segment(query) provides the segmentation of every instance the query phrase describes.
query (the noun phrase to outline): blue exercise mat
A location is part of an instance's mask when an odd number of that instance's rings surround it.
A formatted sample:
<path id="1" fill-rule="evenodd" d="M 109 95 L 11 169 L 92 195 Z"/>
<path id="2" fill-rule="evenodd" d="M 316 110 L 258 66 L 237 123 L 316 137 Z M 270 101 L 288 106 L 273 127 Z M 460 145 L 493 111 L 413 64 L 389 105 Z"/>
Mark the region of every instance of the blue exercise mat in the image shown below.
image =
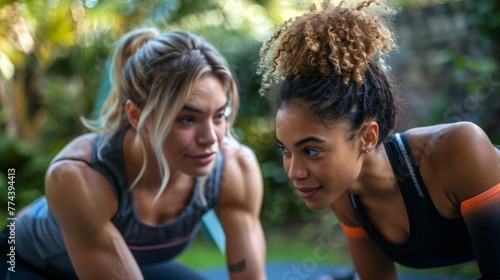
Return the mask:
<path id="1" fill-rule="evenodd" d="M 266 271 L 269 280 L 350 280 L 359 279 L 353 276 L 353 268 L 349 267 L 321 265 L 317 265 L 313 263 L 307 263 L 282 261 L 277 261 L 275 262 L 268 262 L 266 265 Z M 398 275 L 400 280 L 474 280 L 479 277 L 468 277 L 452 275 L 413 274 L 401 272 Z M 206 269 L 201 272 L 210 280 L 229 280 L 225 266 L 220 268 Z"/>

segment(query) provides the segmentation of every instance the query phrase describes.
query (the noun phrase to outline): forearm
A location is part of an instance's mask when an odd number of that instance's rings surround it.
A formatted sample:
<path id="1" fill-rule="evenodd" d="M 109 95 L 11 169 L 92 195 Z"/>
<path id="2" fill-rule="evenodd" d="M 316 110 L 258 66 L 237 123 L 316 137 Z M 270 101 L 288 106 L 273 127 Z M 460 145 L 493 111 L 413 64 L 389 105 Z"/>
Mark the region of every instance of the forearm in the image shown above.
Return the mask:
<path id="1" fill-rule="evenodd" d="M 99 256 L 99 252 L 94 256 L 94 261 L 84 264 L 80 263 L 79 265 L 75 266 L 78 278 L 83 280 L 104 279 L 121 279 L 140 280 L 144 279 L 141 272 L 138 268 L 137 264 L 131 264 L 122 260 L 118 259 L 112 260 L 109 255 L 103 254 Z"/>
<path id="2" fill-rule="evenodd" d="M 341 225 L 346 235 L 351 256 L 353 262 L 357 273 L 361 280 L 368 280 L 372 279 L 376 280 L 380 279 L 395 280 L 397 279 L 397 273 L 393 261 L 388 258 L 378 247 L 366 233 L 362 227 L 350 227 L 345 225 Z"/>
<path id="3" fill-rule="evenodd" d="M 92 237 L 90 236 L 86 239 L 79 237 L 76 233 L 71 236 L 66 234 L 65 238 L 72 263 L 79 279 L 125 279 L 142 280 L 143 276 L 135 259 L 118 231 L 110 224 L 105 227 L 107 229 L 95 234 L 96 236 Z"/>
<path id="4" fill-rule="evenodd" d="M 227 248 L 226 255 L 229 275 L 231 280 L 261 280 L 266 279 L 265 268 L 265 261 L 266 249 L 263 231 L 259 223 L 254 229 L 247 231 L 247 235 L 239 235 L 246 238 L 239 240 L 228 238 L 226 248 Z"/>

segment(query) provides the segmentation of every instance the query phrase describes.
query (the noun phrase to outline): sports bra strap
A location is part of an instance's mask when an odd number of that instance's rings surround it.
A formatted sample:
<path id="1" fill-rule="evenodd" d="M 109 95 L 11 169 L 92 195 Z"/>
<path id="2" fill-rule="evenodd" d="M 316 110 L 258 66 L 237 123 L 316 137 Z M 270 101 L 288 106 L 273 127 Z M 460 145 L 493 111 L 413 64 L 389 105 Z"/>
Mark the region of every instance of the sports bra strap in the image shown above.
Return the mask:
<path id="1" fill-rule="evenodd" d="M 90 163 L 85 160 L 78 158 L 66 157 L 68 158 L 59 158 L 53 161 L 52 163 L 58 162 L 66 160 L 75 161 L 83 162 L 84 163 L 93 169 L 94 169 L 94 168 L 91 163 Z"/>

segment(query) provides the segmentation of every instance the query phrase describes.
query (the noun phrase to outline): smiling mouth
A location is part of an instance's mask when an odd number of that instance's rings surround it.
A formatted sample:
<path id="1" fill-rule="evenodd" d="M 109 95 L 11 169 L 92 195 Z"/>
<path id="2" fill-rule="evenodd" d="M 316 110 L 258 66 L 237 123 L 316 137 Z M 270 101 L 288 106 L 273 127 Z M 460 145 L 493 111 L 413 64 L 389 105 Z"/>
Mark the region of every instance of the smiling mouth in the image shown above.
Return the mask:
<path id="1" fill-rule="evenodd" d="M 321 190 L 322 186 L 318 186 L 320 187 L 310 188 L 296 188 L 299 194 L 299 196 L 303 198 L 304 199 L 310 199 L 312 198 Z"/>

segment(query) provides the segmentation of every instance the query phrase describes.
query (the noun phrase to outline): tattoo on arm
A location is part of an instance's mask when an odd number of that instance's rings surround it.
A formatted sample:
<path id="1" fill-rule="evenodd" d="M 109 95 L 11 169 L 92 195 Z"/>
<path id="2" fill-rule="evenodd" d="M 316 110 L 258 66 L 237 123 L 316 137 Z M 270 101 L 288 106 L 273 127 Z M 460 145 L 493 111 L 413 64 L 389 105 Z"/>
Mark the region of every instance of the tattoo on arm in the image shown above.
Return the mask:
<path id="1" fill-rule="evenodd" d="M 242 272 L 246 270 L 246 261 L 247 260 L 243 259 L 242 260 L 234 264 L 228 264 L 228 268 L 230 272 L 235 273 Z"/>

